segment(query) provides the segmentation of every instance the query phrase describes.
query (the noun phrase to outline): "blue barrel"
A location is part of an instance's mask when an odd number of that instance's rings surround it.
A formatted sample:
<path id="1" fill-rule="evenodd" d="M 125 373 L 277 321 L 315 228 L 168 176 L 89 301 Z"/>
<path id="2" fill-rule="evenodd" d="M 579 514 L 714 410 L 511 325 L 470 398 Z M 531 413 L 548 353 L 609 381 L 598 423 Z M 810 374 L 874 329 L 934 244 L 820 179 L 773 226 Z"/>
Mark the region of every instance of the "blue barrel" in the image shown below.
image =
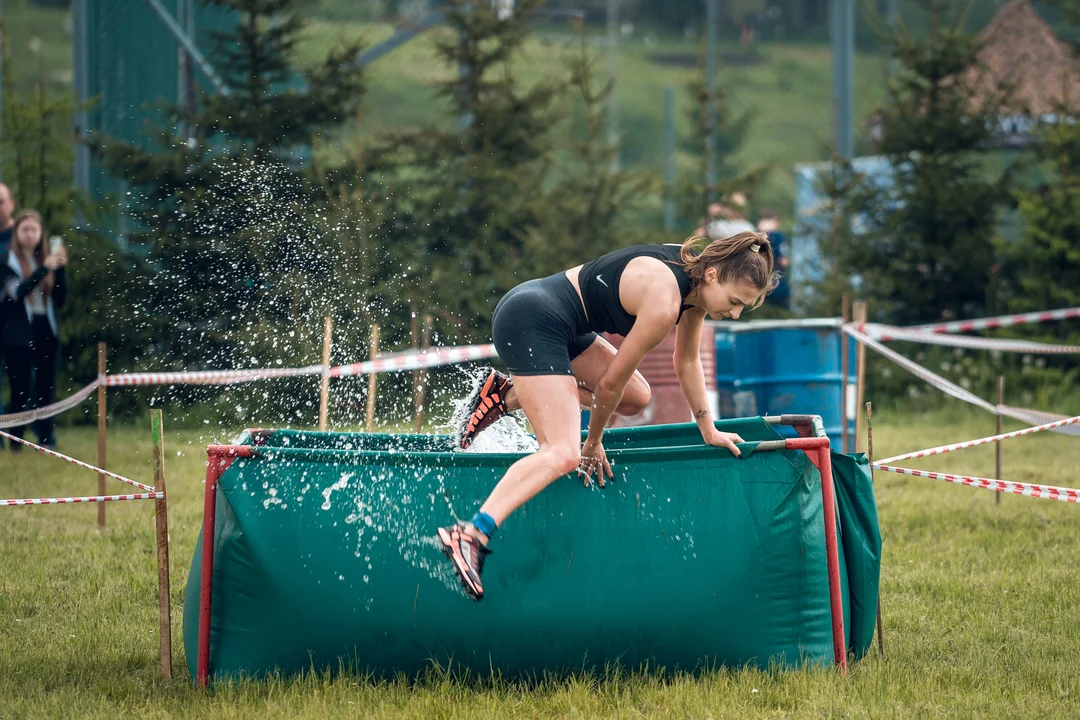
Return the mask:
<path id="1" fill-rule="evenodd" d="M 719 415 L 717 419 L 738 417 L 734 400 L 735 385 L 738 375 L 736 363 L 736 342 L 734 333 L 719 325 L 714 327 L 716 380 L 718 397 L 718 407 Z"/>
<path id="2" fill-rule="evenodd" d="M 817 414 L 821 416 L 834 449 L 841 450 L 843 414 L 841 359 L 841 333 L 834 323 L 825 320 L 819 327 L 770 322 L 757 329 L 750 323 L 728 333 L 734 341 L 734 380 L 730 381 L 736 414 L 741 416 L 778 415 L 786 413 Z M 854 387 L 855 343 L 849 342 L 849 383 Z M 848 420 L 850 437 L 854 438 L 854 416 Z M 718 346 L 718 376 L 720 350 Z"/>

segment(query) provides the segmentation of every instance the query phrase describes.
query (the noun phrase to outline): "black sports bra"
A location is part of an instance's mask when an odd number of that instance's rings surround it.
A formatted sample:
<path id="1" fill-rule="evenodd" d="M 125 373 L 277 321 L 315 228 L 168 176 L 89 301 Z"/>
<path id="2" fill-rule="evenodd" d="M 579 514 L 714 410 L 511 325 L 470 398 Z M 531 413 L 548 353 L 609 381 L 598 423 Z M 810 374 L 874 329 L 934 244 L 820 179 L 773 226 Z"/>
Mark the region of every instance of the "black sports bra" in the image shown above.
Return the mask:
<path id="1" fill-rule="evenodd" d="M 624 309 L 619 296 L 619 284 L 626 265 L 635 258 L 645 256 L 661 260 L 671 269 L 678 283 L 682 301 L 679 313 L 679 320 L 684 311 L 692 306 L 684 303 L 692 288 L 692 283 L 680 260 L 681 245 L 636 245 L 610 252 L 583 265 L 579 274 L 578 279 L 590 329 L 596 332 L 606 332 L 626 336 L 633 326 L 636 318 Z"/>

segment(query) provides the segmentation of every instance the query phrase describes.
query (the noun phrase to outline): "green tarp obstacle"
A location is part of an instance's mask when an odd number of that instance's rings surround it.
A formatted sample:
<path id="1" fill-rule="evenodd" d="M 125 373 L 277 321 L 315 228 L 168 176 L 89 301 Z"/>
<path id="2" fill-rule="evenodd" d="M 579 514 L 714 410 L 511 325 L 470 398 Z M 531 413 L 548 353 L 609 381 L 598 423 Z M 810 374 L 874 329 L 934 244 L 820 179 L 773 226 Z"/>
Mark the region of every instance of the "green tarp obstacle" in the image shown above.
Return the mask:
<path id="1" fill-rule="evenodd" d="M 330 669 L 414 676 L 434 664 L 517 677 L 618 665 L 692 671 L 704 667 L 821 664 L 862 655 L 871 644 L 878 591 L 880 540 L 873 490 L 865 457 L 831 454 L 816 415 L 719 421 L 717 427 L 746 438 L 742 460 L 721 449 L 704 446 L 695 424 L 609 430 L 604 439 L 617 479 L 604 490 L 585 490 L 577 479 L 560 479 L 505 522 L 485 568 L 487 595 L 480 604 L 467 600 L 434 542 L 435 528 L 472 515 L 517 455 L 448 452 L 450 437 L 285 431 L 247 431 L 234 445 L 210 447 L 203 534 L 193 560 L 185 595 L 184 640 L 190 670 L 201 685 L 218 678 Z M 772 425 L 793 423 L 804 437 L 784 440 Z"/>

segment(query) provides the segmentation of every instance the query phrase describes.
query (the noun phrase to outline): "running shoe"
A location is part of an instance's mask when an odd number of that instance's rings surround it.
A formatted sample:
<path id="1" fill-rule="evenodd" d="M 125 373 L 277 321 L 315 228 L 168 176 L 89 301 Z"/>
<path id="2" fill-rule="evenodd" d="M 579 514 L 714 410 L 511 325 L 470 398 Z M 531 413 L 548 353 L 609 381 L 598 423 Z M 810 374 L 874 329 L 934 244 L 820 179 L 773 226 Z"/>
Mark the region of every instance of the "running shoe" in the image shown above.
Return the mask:
<path id="1" fill-rule="evenodd" d="M 473 442 L 477 435 L 507 413 L 506 394 L 513 385 L 512 378 L 492 368 L 487 368 L 484 379 L 467 399 L 465 405 L 465 414 L 458 432 L 461 449 L 467 449 Z"/>
<path id="2" fill-rule="evenodd" d="M 438 536 L 444 554 L 450 560 L 466 594 L 475 601 L 479 602 L 484 595 L 481 577 L 485 558 L 492 552 L 478 540 L 465 532 L 464 522 L 450 527 L 438 529 Z"/>

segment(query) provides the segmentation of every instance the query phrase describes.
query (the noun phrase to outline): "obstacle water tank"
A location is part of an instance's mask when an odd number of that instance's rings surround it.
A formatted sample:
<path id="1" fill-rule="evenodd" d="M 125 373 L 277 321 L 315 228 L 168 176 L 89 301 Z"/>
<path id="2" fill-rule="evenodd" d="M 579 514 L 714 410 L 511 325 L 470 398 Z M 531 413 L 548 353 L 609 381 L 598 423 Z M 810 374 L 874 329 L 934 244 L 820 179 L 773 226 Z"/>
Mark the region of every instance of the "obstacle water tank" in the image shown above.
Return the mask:
<path id="1" fill-rule="evenodd" d="M 714 325 L 718 396 L 722 417 L 814 412 L 822 417 L 826 431 L 834 448 L 841 449 L 845 404 L 842 397 L 842 372 L 841 333 L 838 321 L 831 319 L 814 320 L 768 321 L 742 323 L 718 323 Z M 854 438 L 855 342 L 849 342 L 849 400 L 848 417 L 849 437 Z"/>
<path id="2" fill-rule="evenodd" d="M 519 453 L 450 452 L 452 438 L 285 431 L 249 431 L 234 446 L 210 449 L 203 533 L 189 572 L 184 607 L 184 641 L 191 674 L 217 678 L 346 669 L 386 676 L 417 675 L 434 663 L 533 679 L 547 672 L 598 670 L 612 666 L 693 670 L 721 666 L 787 667 L 834 662 L 834 607 L 843 609 L 838 645 L 860 656 L 872 642 L 881 542 L 866 459 L 831 454 L 839 548 L 836 596 L 827 572 L 824 486 L 821 473 L 802 451 L 764 448 L 780 438 L 773 426 L 758 418 L 717 424 L 746 438 L 742 458 L 702 444 L 694 423 L 610 430 L 604 439 L 617 476 L 606 490 L 586 489 L 572 476 L 558 480 L 503 523 L 484 571 L 487 596 L 480 604 L 467 599 L 433 541 L 436 528 L 472 514 Z"/>

